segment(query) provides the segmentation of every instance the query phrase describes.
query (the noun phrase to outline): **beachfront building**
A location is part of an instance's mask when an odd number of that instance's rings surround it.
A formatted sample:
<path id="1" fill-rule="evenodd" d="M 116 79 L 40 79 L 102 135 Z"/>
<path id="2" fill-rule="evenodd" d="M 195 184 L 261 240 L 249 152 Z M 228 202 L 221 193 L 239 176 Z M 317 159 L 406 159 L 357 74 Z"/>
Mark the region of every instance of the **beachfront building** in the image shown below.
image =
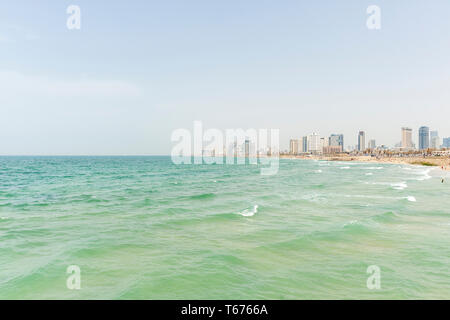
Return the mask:
<path id="1" fill-rule="evenodd" d="M 430 131 L 430 148 L 433 149 L 439 149 L 441 144 L 440 141 L 439 134 L 438 136 L 438 131 Z"/>
<path id="2" fill-rule="evenodd" d="M 358 151 L 362 152 L 363 151 L 365 150 L 365 132 L 363 131 L 359 131 L 358 138 Z"/>
<path id="3" fill-rule="evenodd" d="M 313 133 L 309 135 L 307 141 L 308 139 L 308 152 L 315 153 L 319 153 L 323 150 L 321 150 L 320 141 L 319 135 L 317 133 Z"/>
<path id="4" fill-rule="evenodd" d="M 306 136 L 302 137 L 302 146 L 301 151 L 304 153 L 308 152 L 308 138 L 309 137 Z"/>
<path id="5" fill-rule="evenodd" d="M 419 128 L 419 136 L 418 134 L 419 142 L 419 149 L 421 150 L 428 149 L 429 147 L 430 142 L 429 127 L 423 126 Z"/>
<path id="6" fill-rule="evenodd" d="M 322 137 L 321 139 L 320 137 L 320 151 L 323 152 L 323 148 L 328 146 L 329 145 L 328 142 L 329 142 L 328 139 Z"/>
<path id="7" fill-rule="evenodd" d="M 341 153 L 343 151 L 341 146 L 332 146 L 331 145 L 323 147 L 323 154 L 334 154 Z"/>
<path id="8" fill-rule="evenodd" d="M 340 151 L 341 153 L 344 149 L 344 138 L 343 134 L 331 134 L 331 135 L 329 138 L 329 146 L 331 146 L 335 147 L 336 146 L 340 147 L 341 150 Z"/>
<path id="9" fill-rule="evenodd" d="M 291 139 L 290 142 L 290 154 L 296 155 L 300 153 L 301 153 L 301 140 L 295 139 Z"/>
<path id="10" fill-rule="evenodd" d="M 405 150 L 409 150 L 413 148 L 412 137 L 412 129 L 407 127 L 404 127 L 400 130 L 402 130 L 402 137 L 401 144 L 401 148 Z"/>
<path id="11" fill-rule="evenodd" d="M 373 140 L 369 140 L 368 147 L 369 149 L 374 150 L 376 147 L 376 140 L 372 139 Z"/>
<path id="12" fill-rule="evenodd" d="M 450 137 L 446 138 L 444 138 L 443 141 L 442 148 L 450 148 Z"/>

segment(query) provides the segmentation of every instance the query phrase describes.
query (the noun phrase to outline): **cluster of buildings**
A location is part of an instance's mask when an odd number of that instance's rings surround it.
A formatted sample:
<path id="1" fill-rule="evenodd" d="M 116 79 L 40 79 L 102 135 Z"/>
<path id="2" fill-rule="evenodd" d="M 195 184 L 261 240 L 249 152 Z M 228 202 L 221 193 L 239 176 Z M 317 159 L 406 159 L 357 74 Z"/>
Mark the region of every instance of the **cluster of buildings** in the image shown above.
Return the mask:
<path id="1" fill-rule="evenodd" d="M 289 153 L 294 155 L 299 154 L 309 153 L 313 154 L 326 153 L 324 154 L 342 153 L 344 150 L 344 134 L 331 134 L 329 138 L 320 137 L 316 132 L 311 134 L 300 139 L 290 139 L 290 149 Z"/>
<path id="2" fill-rule="evenodd" d="M 344 138 L 343 134 L 333 134 L 326 138 L 322 137 L 315 133 L 305 136 L 300 139 L 290 139 L 289 154 L 293 155 L 308 154 L 334 154 L 346 152 L 361 153 L 370 153 L 374 151 L 389 150 L 404 152 L 419 150 L 427 150 L 431 149 L 436 150 L 450 148 L 450 137 L 442 140 L 439 137 L 438 131 L 430 131 L 429 127 L 421 126 L 418 132 L 418 147 L 414 144 L 412 139 L 413 135 L 411 128 L 405 127 L 401 128 L 401 141 L 393 148 L 389 148 L 384 145 L 377 146 L 375 139 L 371 139 L 366 142 L 366 135 L 365 131 L 359 131 L 357 138 L 357 145 L 344 148 Z"/>
<path id="3" fill-rule="evenodd" d="M 419 127 L 418 136 L 418 145 L 417 149 L 415 145 L 412 141 L 412 128 L 402 127 L 402 141 L 396 145 L 396 149 L 399 149 L 400 151 L 423 150 L 433 149 L 434 150 L 445 149 L 450 148 L 450 138 L 444 138 L 442 141 L 439 136 L 438 131 L 430 131 L 430 128 L 426 126 Z"/>

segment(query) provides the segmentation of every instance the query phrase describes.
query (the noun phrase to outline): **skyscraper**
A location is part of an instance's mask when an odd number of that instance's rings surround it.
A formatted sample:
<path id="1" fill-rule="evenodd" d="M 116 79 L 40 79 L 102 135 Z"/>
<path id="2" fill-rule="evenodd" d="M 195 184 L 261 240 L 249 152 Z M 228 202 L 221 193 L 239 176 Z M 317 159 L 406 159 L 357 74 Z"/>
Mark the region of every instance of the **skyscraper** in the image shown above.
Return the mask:
<path id="1" fill-rule="evenodd" d="M 329 138 L 329 146 L 340 146 L 341 148 L 341 153 L 344 149 L 344 138 L 343 134 L 331 134 L 331 135 Z"/>
<path id="2" fill-rule="evenodd" d="M 421 150 L 428 149 L 429 147 L 430 142 L 429 131 L 429 127 L 423 126 L 419 128 L 419 137 L 418 135 L 419 141 L 419 149 Z"/>
<path id="3" fill-rule="evenodd" d="M 313 153 L 317 153 L 322 150 L 320 150 L 320 139 L 317 133 L 313 133 L 308 136 L 308 151 Z"/>
<path id="4" fill-rule="evenodd" d="M 296 139 L 291 139 L 290 142 L 290 154 L 299 154 L 301 151 L 301 141 Z"/>
<path id="5" fill-rule="evenodd" d="M 430 131 L 430 148 L 435 149 L 439 149 L 440 147 L 440 139 L 438 133 L 438 131 Z"/>
<path id="6" fill-rule="evenodd" d="M 446 138 L 443 139 L 443 143 L 442 147 L 445 148 L 450 148 L 450 137 Z"/>
<path id="7" fill-rule="evenodd" d="M 373 140 L 369 140 L 368 147 L 368 148 L 373 150 L 374 149 L 376 148 L 376 140 L 372 139 Z"/>
<path id="8" fill-rule="evenodd" d="M 405 149 L 412 149 L 413 146 L 412 141 L 412 129 L 407 127 L 403 127 L 402 130 L 402 134 L 401 147 Z"/>
<path id="9" fill-rule="evenodd" d="M 364 151 L 365 149 L 365 132 L 363 131 L 359 131 L 358 138 L 358 151 Z"/>
<path id="10" fill-rule="evenodd" d="M 308 152 L 308 138 L 309 137 L 306 136 L 302 137 L 302 152 L 306 152 L 304 153 Z"/>

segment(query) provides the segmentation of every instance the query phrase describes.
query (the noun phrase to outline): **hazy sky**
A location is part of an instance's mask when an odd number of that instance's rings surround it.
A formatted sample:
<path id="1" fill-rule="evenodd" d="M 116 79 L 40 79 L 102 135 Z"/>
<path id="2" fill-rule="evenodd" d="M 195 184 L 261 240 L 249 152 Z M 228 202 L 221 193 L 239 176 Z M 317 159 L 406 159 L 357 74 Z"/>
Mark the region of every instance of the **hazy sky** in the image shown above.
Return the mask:
<path id="1" fill-rule="evenodd" d="M 192 130 L 193 120 L 202 120 L 205 128 L 280 128 L 281 148 L 287 148 L 289 137 L 300 137 L 314 131 L 324 136 L 334 133 L 344 133 L 346 145 L 356 145 L 358 130 L 366 130 L 368 139 L 376 139 L 378 144 L 395 145 L 400 139 L 401 126 L 412 126 L 415 143 L 419 126 L 426 125 L 439 131 L 441 137 L 450 136 L 450 1 L 373 0 L 313 1 L 216 0 L 114 1 L 110 0 L 32 1 L 13 0 L 0 2 L 0 154 L 169 154 L 173 144 L 170 140 L 172 130 L 183 127 Z M 71 3 L 81 7 L 81 30 L 68 30 L 66 9 Z M 381 8 L 381 30 L 368 30 L 366 8 L 373 3 Z"/>

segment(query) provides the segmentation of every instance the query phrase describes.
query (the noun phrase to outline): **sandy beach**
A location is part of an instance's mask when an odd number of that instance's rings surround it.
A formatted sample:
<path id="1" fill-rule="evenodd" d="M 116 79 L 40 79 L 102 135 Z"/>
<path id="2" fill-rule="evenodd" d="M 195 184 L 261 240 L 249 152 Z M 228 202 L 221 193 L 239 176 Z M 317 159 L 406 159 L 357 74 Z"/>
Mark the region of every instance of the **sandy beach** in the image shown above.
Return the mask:
<path id="1" fill-rule="evenodd" d="M 416 165 L 428 166 L 433 167 L 438 167 L 444 170 L 450 171 L 450 157 L 446 156 L 434 156 L 424 157 L 420 156 L 402 157 L 390 157 L 386 156 L 382 157 L 362 156 L 348 155 L 334 155 L 330 156 L 324 155 L 307 155 L 303 156 L 285 155 L 281 155 L 280 158 L 291 159 L 309 159 L 331 161 L 353 161 L 362 162 L 385 163 L 403 164 Z"/>

